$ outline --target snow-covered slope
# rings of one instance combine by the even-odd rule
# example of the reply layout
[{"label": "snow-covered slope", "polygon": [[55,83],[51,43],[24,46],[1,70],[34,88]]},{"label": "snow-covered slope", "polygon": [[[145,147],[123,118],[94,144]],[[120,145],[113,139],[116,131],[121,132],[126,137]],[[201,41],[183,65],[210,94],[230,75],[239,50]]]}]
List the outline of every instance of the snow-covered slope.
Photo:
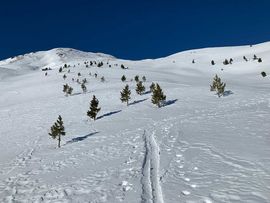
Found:
[{"label": "snow-covered slope", "polygon": [[30,70],[39,70],[43,68],[53,68],[51,69],[57,68],[65,63],[80,61],[95,59],[97,60],[114,59],[114,57],[112,56],[100,53],[83,52],[81,51],[69,48],[58,48],[47,51],[43,51],[21,55],[15,57],[9,58],[0,62],[0,75],[7,70],[2,68],[7,68],[11,70],[18,73],[24,73]]},{"label": "snow-covered slope", "polygon": [[[270,94],[269,90],[270,78],[261,76],[262,70],[270,75],[270,42],[257,45],[236,47],[210,48],[186,51],[160,59],[135,61],[117,59],[109,55],[101,54],[87,53],[71,49],[57,49],[29,54],[5,60],[0,62],[0,138],[1,142],[0,165],[0,202],[124,202],[129,203],[145,202],[154,203],[195,202],[202,203],[219,202],[270,203]],[[56,141],[50,138],[48,134],[51,126],[60,114],[63,118],[67,134],[62,139],[62,147],[58,150]],[[158,108],[151,103],[151,95],[148,91],[151,82],[158,82],[167,96],[167,101],[164,107]],[[225,96],[220,98],[208,89],[214,74],[218,74],[227,85]],[[99,99],[101,110],[96,121],[89,120],[86,114],[93,94]],[[132,80],[135,75],[146,76],[147,80],[145,84],[147,92],[141,96],[135,93],[136,82]],[[132,91],[130,106],[120,102],[120,92],[127,83]],[[66,97],[62,91],[65,82],[74,88],[73,95]],[[81,81],[87,77],[87,93],[82,93],[81,86],[76,82],[77,78]],[[103,62],[103,66],[99,68],[95,65],[85,68],[90,61]],[[57,70],[66,63],[71,66],[60,74]],[[223,60],[233,58],[233,64],[223,65]],[[126,83],[119,80],[123,74],[127,77]],[[262,59],[261,63],[252,59],[254,55]],[[45,74],[41,68],[53,68]],[[120,69],[121,63],[129,69]],[[105,82],[100,81],[101,76],[105,76]],[[67,74],[67,80],[63,79],[63,74]],[[211,60],[215,60],[215,65],[211,65]],[[244,55],[249,61],[243,60]]]}]

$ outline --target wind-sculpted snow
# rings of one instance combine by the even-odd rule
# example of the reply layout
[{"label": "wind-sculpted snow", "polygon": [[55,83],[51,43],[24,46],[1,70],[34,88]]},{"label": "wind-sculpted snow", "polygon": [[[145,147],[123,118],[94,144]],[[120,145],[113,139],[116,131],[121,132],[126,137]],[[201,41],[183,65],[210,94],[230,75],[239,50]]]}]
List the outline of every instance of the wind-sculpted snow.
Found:
[{"label": "wind-sculpted snow", "polygon": [[[269,144],[270,102],[269,81],[270,67],[270,48],[269,43],[250,46],[203,49],[183,52],[161,59],[137,61],[120,60],[108,55],[87,53],[71,49],[56,49],[24,55],[0,62],[0,138],[1,142],[0,165],[0,202],[89,202],[98,203],[102,202],[115,203],[121,202],[134,203],[144,202],[155,203],[174,203],[178,202],[195,203],[226,203],[230,202],[251,203],[270,203],[270,149]],[[61,148],[57,149],[57,142],[49,137],[48,133],[59,114],[63,117],[66,134],[62,139]],[[148,88],[152,82],[158,82],[168,99],[162,108],[158,108],[151,103],[151,93]],[[219,75],[226,84],[226,95],[220,98],[215,93],[210,91],[210,84],[215,74]],[[98,100],[101,108],[96,121],[90,120],[85,113],[94,94]],[[134,75],[146,76],[146,93],[138,96],[135,91]],[[127,83],[132,91],[130,106],[120,102],[120,92]],[[65,83],[73,87],[73,93],[67,97],[62,91]],[[77,77],[81,81],[87,77],[87,92],[83,93],[81,85],[76,82]],[[104,62],[102,67],[91,66],[87,68],[85,61]],[[66,63],[71,66],[60,74],[57,70]],[[233,63],[225,66],[222,62],[226,58],[233,58]],[[252,59],[254,54],[263,59],[261,63]],[[51,67],[46,76],[41,68]],[[126,76],[127,82],[121,82],[122,74]],[[263,78],[260,71],[265,71],[267,76]],[[121,64],[129,68],[121,70]],[[247,57],[248,61],[243,60],[243,54]],[[217,63],[211,66],[212,59]],[[101,82],[102,75],[106,81]],[[65,73],[67,78],[63,79]]]}]

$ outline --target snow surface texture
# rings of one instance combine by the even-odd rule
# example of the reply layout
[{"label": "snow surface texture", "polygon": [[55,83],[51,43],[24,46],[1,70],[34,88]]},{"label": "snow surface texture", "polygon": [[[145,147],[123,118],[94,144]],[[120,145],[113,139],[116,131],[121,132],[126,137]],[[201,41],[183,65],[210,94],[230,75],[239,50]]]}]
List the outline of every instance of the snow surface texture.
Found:
[{"label": "snow surface texture", "polygon": [[[105,54],[86,53],[72,49],[54,49],[49,51],[33,53],[12,58],[0,62],[0,136],[1,141],[0,166],[0,202],[81,202],[172,203],[176,202],[199,203],[226,203],[231,202],[256,203],[270,203],[270,108],[269,75],[263,78],[260,73],[264,71],[270,75],[270,42],[257,45],[237,47],[214,48],[186,51],[161,59],[136,61],[121,60]],[[164,107],[158,108],[151,103],[151,94],[147,92],[140,96],[135,93],[136,82],[131,80],[136,75],[147,77],[145,84],[148,92],[151,82],[158,82],[167,96],[167,101]],[[61,148],[57,149],[57,141],[50,138],[48,134],[50,127],[61,114],[67,133],[62,139]],[[220,98],[209,90],[212,79],[216,72],[227,85],[225,96]],[[96,121],[89,120],[86,114],[93,95],[99,99],[101,110]],[[130,106],[120,102],[120,91],[128,83],[132,91]],[[72,80],[87,78],[87,93],[82,93],[81,86]],[[74,88],[73,95],[66,97],[62,91],[65,82]],[[84,61],[95,61],[105,63],[101,68],[94,66],[86,69]],[[69,74],[65,68],[63,73],[58,73],[58,69],[66,63],[71,66]],[[233,59],[233,64],[223,65],[224,58]],[[263,59],[261,63],[252,59],[254,54]],[[52,68],[45,77],[43,68]],[[123,74],[128,78],[124,84],[120,79]],[[128,69],[120,69],[121,64],[125,65]],[[100,81],[101,76],[105,76],[105,82]],[[216,65],[211,66],[211,60],[215,61]],[[67,74],[67,79],[63,80],[63,74]],[[247,57],[248,61],[243,60],[243,56]],[[77,77],[79,71],[83,76]],[[96,72],[97,78],[93,77]]]}]

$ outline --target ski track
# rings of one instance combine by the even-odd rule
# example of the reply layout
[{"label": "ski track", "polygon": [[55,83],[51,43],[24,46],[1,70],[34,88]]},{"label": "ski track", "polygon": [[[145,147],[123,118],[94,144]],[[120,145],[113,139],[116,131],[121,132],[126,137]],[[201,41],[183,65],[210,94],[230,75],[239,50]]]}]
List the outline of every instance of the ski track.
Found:
[{"label": "ski track", "polygon": [[145,151],[145,155],[142,168],[142,202],[149,203],[164,203],[161,184],[159,171],[160,161],[160,152],[159,147],[155,139],[155,133],[148,135],[144,131]]}]

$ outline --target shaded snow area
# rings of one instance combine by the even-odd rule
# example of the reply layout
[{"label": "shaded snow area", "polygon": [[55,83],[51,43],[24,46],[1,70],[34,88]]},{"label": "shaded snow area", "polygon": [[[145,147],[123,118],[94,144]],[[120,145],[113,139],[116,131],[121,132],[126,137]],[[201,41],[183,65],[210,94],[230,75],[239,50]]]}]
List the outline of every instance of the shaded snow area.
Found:
[{"label": "shaded snow area", "polygon": [[[105,54],[87,53],[71,49],[59,49],[23,55],[0,62],[0,138],[1,142],[0,165],[0,202],[86,202],[97,203],[101,202],[150,203],[266,203],[270,201],[270,76],[261,77],[262,70],[270,75],[270,42],[258,45],[237,47],[214,48],[186,51],[162,59],[135,61],[121,60]],[[167,97],[166,103],[160,109],[152,104],[149,87],[152,82],[158,82]],[[62,137],[61,148],[57,148],[57,141],[52,139],[48,134],[59,114],[63,117],[66,135]],[[219,98],[214,92],[210,92],[210,85],[216,73],[226,84],[226,95]],[[98,99],[101,110],[96,121],[91,120],[86,116],[93,94]],[[136,85],[134,75],[146,76],[146,94],[138,95],[135,91]],[[129,107],[120,101],[120,92],[127,83],[132,91]],[[65,96],[62,90],[65,83],[74,88],[72,96]],[[83,93],[80,85],[76,81],[78,77],[80,81],[87,77],[87,92]],[[86,68],[86,61],[103,62],[103,67],[98,67],[94,64]],[[57,70],[66,63],[71,66],[61,73]],[[226,65],[222,63],[226,59],[233,59],[232,64]],[[254,54],[262,59],[261,63],[252,59]],[[46,77],[43,68],[51,68]],[[121,81],[122,74],[128,78],[126,82]],[[121,63],[129,69],[121,69]],[[105,76],[105,82],[101,82],[101,76]],[[211,65],[211,60],[215,60],[215,65]],[[248,61],[243,60],[244,55]],[[65,73],[67,78],[63,79]]]}]

